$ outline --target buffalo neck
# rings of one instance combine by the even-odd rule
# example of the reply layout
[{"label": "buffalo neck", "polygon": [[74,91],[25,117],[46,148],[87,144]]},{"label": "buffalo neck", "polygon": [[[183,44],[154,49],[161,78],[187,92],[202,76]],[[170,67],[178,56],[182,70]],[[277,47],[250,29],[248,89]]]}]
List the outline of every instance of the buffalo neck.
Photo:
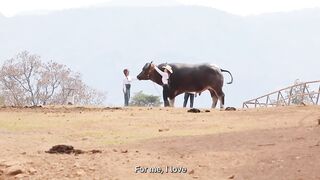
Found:
[{"label": "buffalo neck", "polygon": [[157,83],[157,84],[162,86],[163,84],[161,79],[161,75],[160,75],[154,70],[153,70],[150,77],[150,80],[156,83]]}]

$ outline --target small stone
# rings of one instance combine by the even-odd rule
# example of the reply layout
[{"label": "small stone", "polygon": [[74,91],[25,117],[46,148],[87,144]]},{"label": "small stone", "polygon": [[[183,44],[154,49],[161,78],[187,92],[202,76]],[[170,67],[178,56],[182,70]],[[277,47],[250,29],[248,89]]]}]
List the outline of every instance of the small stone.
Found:
[{"label": "small stone", "polygon": [[79,163],[75,163],[74,166],[75,167],[80,167],[80,164]]},{"label": "small stone", "polygon": [[225,111],[236,111],[236,108],[234,107],[229,107],[225,108]]},{"label": "small stone", "polygon": [[19,174],[23,173],[22,168],[19,166],[12,166],[8,168],[6,174],[10,176],[15,176]]},{"label": "small stone", "polygon": [[31,175],[33,175],[38,171],[36,169],[32,168],[31,168],[28,170]]},{"label": "small stone", "polygon": [[77,170],[76,174],[79,176],[84,176],[86,173],[84,170],[80,169],[81,170]]},{"label": "small stone", "polygon": [[94,150],[96,149],[90,151],[92,154],[101,153],[103,152],[100,150]]},{"label": "small stone", "polygon": [[128,153],[128,150],[122,150],[121,153]]},{"label": "small stone", "polygon": [[76,155],[80,154],[84,154],[86,152],[78,149],[76,149],[72,152]]},{"label": "small stone", "polygon": [[187,174],[194,174],[194,170],[192,170]]},{"label": "small stone", "polygon": [[164,129],[158,129],[158,133],[159,132],[169,131],[171,129],[166,128]]}]

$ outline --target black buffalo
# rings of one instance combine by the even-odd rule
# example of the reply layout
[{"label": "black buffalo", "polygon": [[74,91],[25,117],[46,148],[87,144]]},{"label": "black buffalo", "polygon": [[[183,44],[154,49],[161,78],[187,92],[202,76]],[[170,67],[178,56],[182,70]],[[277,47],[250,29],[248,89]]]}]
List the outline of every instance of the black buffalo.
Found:
[{"label": "black buffalo", "polygon": [[[173,106],[174,104],[174,100],[176,96],[185,92],[193,92],[200,93],[206,90],[209,90],[212,98],[212,108],[216,107],[217,102],[218,98],[220,102],[220,108],[223,109],[224,107],[224,99],[225,95],[222,89],[224,80],[222,72],[226,72],[230,74],[232,80],[226,84],[230,84],[234,81],[232,75],[229,71],[221,69],[214,65],[208,64],[191,64],[173,63],[168,65],[172,67],[173,73],[170,75],[169,80],[170,91],[169,93],[170,105]],[[150,80],[162,86],[161,76],[156,72],[154,68],[154,64],[150,63],[146,63],[141,72],[137,77],[137,79],[142,80]],[[159,69],[163,70],[163,66],[167,64],[158,65]]]}]

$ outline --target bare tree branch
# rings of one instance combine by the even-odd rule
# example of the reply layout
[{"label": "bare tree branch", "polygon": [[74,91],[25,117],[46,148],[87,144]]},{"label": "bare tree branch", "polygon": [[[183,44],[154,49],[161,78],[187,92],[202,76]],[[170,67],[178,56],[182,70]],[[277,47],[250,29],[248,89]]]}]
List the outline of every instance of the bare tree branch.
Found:
[{"label": "bare tree branch", "polygon": [[29,54],[27,51],[23,51],[14,58],[5,61],[0,70],[0,85],[2,92],[6,94],[5,104],[16,105],[63,104],[67,104],[68,97],[72,96],[75,100],[75,103],[80,105],[95,104],[102,104],[105,98],[105,94],[93,89],[89,87],[83,82],[79,73],[72,72],[67,66],[51,61],[43,63],[38,55]]}]

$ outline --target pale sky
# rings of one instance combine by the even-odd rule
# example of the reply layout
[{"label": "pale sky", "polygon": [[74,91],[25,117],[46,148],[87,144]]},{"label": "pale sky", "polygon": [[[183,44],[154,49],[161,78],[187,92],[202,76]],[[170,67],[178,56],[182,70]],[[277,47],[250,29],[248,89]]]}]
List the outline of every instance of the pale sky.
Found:
[{"label": "pale sky", "polygon": [[[297,10],[307,8],[311,8],[320,7],[320,0],[174,0],[182,4],[189,5],[198,5],[207,6],[222,10],[233,14],[242,15],[252,15],[271,12],[279,12]],[[17,14],[22,13],[33,11],[38,12],[36,13],[56,10],[84,7],[96,6],[98,7],[103,5],[106,6],[111,0],[0,0],[0,13],[4,14],[4,15],[9,17]],[[117,1],[121,1],[130,2],[130,4],[134,4],[135,1],[139,1],[140,3],[147,2],[148,5],[152,4],[152,1],[157,2],[161,4],[162,0],[113,0],[113,2]],[[171,0],[167,0],[167,2]]]}]

